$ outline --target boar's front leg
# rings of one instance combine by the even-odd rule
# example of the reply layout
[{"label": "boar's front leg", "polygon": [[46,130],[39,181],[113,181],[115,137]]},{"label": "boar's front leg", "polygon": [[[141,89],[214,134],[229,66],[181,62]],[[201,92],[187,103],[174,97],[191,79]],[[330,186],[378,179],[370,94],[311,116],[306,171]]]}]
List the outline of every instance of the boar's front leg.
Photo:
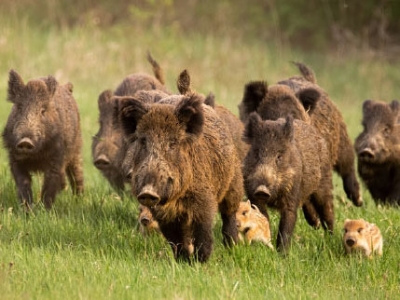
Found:
[{"label": "boar's front leg", "polygon": [[11,163],[11,171],[17,186],[18,197],[20,200],[21,204],[26,206],[27,209],[31,208],[33,203],[33,195],[31,185],[31,177],[30,172],[26,170],[27,169],[22,167],[18,164],[14,162],[15,163]]},{"label": "boar's front leg", "polygon": [[297,211],[298,205],[296,205],[296,199],[285,199],[289,205],[282,209],[280,213],[281,217],[280,219],[277,240],[277,250],[281,252],[287,252],[294,229],[297,219]]},{"label": "boar's front leg", "polygon": [[172,249],[174,256],[176,260],[188,260],[189,256],[187,252],[184,247],[184,232],[181,224],[177,221],[165,223],[159,221],[160,230],[170,245]]},{"label": "boar's front leg", "polygon": [[59,192],[66,186],[65,174],[62,168],[58,168],[55,166],[49,168],[51,169],[45,171],[44,176],[44,181],[42,189],[41,198],[46,208],[49,209],[51,208],[57,194]]},{"label": "boar's front leg", "polygon": [[213,250],[213,234],[212,230],[213,226],[213,219],[205,219],[207,220],[195,221],[193,224],[193,245],[194,257],[200,262],[206,262],[209,258]]}]

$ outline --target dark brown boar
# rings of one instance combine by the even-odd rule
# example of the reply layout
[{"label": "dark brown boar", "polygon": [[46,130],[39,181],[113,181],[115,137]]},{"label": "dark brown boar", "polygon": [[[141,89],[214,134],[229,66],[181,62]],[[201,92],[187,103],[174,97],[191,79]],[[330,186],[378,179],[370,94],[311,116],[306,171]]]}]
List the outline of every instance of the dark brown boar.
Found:
[{"label": "dark brown boar", "polygon": [[360,189],[355,170],[355,156],[353,146],[347,132],[347,129],[342,116],[340,112],[324,90],[317,85],[313,72],[305,64],[297,63],[298,66],[303,76],[295,76],[279,82],[275,85],[268,87],[266,83],[261,81],[250,82],[246,85],[243,99],[239,106],[240,118],[244,122],[252,111],[257,111],[263,119],[269,119],[274,120],[280,117],[284,117],[291,114],[296,118],[311,123],[318,131],[326,141],[330,156],[330,160],[333,168],[342,178],[344,190],[348,198],[357,206],[362,206],[362,198],[360,193]]},{"label": "dark brown boar", "polygon": [[100,127],[98,132],[94,135],[92,143],[92,151],[93,163],[116,191],[121,195],[125,188],[126,174],[122,167],[127,148],[122,136],[122,129],[113,121],[114,107],[114,100],[110,102],[111,96],[124,96],[133,95],[138,92],[146,90],[152,92],[139,96],[144,101],[157,101],[166,95],[162,92],[168,93],[164,83],[163,74],[161,69],[157,62],[148,53],[148,61],[152,64],[155,77],[145,74],[139,73],[130,75],[123,80],[113,93],[109,90],[103,92],[98,98],[99,118],[99,123]]},{"label": "dark brown boar", "polygon": [[264,215],[268,216],[266,206],[277,209],[281,215],[276,245],[278,250],[287,251],[296,222],[298,209],[302,207],[306,218],[310,225],[317,227],[320,219],[322,226],[332,232],[334,224],[333,198],[332,191],[332,176],[328,150],[324,141],[314,127],[300,120],[295,120],[290,116],[273,121],[269,120],[262,120],[258,113],[253,112],[249,116],[244,135],[245,141],[250,144],[250,149],[243,163],[243,173],[245,190],[252,204],[256,205]]},{"label": "dark brown boar", "polygon": [[363,130],[355,141],[355,150],[357,154],[358,162],[358,171],[361,178],[365,184],[374,200],[377,204],[400,205],[400,126],[399,122],[400,116],[400,103],[394,99],[390,104],[379,101],[367,100],[363,104],[363,118],[362,120]]},{"label": "dark brown boar", "polygon": [[167,97],[156,103],[148,104],[132,97],[123,102],[119,109],[119,119],[124,130],[125,138],[129,141],[132,152],[132,178],[131,182],[133,194],[141,204],[149,207],[154,217],[158,222],[162,233],[170,244],[177,259],[189,259],[194,251],[195,258],[202,262],[207,261],[213,250],[213,221],[219,208],[222,220],[222,231],[225,244],[230,245],[237,242],[238,234],[235,222],[235,213],[244,194],[240,163],[227,127],[211,107],[204,105],[202,97],[195,94],[190,95],[175,95]]},{"label": "dark brown boar", "polygon": [[[243,142],[242,137],[244,129],[243,123],[239,120],[237,116],[233,114],[230,110],[223,106],[215,104],[215,97],[211,92],[205,97],[201,95],[204,99],[204,104],[214,108],[220,118],[224,121],[228,128],[232,136],[234,143],[239,155],[240,160],[243,160],[249,148],[247,144]],[[191,79],[188,70],[183,70],[180,74],[177,81],[177,87],[179,91],[182,95],[185,95],[196,92],[191,88]]]},{"label": "dark brown boar", "polygon": [[8,93],[8,100],[14,103],[3,132],[3,139],[4,145],[8,152],[11,171],[16,183],[19,198],[23,204],[30,208],[34,200],[31,185],[31,172],[40,172],[44,174],[44,180],[41,193],[41,199],[47,209],[51,208],[57,193],[66,187],[65,173],[67,175],[74,193],[81,193],[83,189],[83,178],[81,152],[82,142],[79,113],[77,105],[72,95],[72,84],[60,85],[53,76],[32,80],[25,85],[19,74],[12,69],[9,74]]}]

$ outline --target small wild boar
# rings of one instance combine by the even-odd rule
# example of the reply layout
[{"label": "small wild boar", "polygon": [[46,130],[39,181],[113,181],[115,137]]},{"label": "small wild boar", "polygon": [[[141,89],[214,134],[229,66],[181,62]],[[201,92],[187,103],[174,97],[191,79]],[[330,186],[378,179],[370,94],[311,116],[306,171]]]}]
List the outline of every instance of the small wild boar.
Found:
[{"label": "small wild boar", "polygon": [[249,244],[253,241],[259,241],[270,248],[273,249],[271,242],[271,235],[269,222],[267,218],[260,212],[257,206],[251,204],[250,200],[241,202],[238,210],[236,213],[236,223],[238,228],[239,234],[239,238]]},{"label": "small wild boar", "polygon": [[[162,92],[168,93],[164,85],[163,73],[157,62],[148,53],[148,59],[153,67],[155,77],[146,74],[140,73],[133,74],[125,78],[116,89],[113,94],[110,90],[103,91],[98,98],[99,118],[99,122],[100,126],[99,130],[93,138],[92,145],[92,151],[93,163],[101,172],[115,190],[119,193],[123,192],[125,188],[126,175],[123,171],[122,166],[127,147],[122,137],[122,129],[113,121],[114,111],[114,104],[115,100],[111,101],[111,96],[123,96],[132,95],[143,90]],[[159,98],[153,97],[149,100],[150,97],[145,98],[142,96],[143,101],[157,101]]]},{"label": "small wild boar", "polygon": [[189,95],[172,95],[152,104],[130,97],[120,103],[118,117],[131,150],[132,167],[131,182],[133,195],[138,199],[139,203],[148,207],[159,224],[162,233],[171,246],[176,258],[190,260],[192,253],[199,262],[207,261],[213,250],[213,224],[218,208],[221,214],[223,238],[226,246],[237,242],[238,236],[235,219],[235,214],[243,195],[243,182],[239,160],[232,140],[225,125],[212,108],[203,104],[202,98],[194,93]]},{"label": "small wild boar", "polygon": [[382,255],[383,244],[383,240],[382,235],[379,228],[374,224],[368,222],[363,219],[354,220],[346,219],[344,223],[344,227],[343,242],[345,249],[348,254],[356,252],[360,252],[367,257],[371,257],[373,253],[380,255]]},{"label": "small wild boar", "polygon": [[293,120],[291,115],[285,119],[281,118],[277,120],[262,120],[258,113],[252,112],[249,117],[245,130],[244,137],[245,141],[250,144],[250,149],[243,163],[243,171],[245,191],[252,204],[256,205],[264,215],[268,217],[266,206],[277,209],[280,214],[279,230],[277,237],[277,249],[282,252],[287,250],[296,222],[298,209],[302,208],[307,221],[311,225],[317,228],[319,219],[323,227],[332,233],[334,224],[333,198],[332,191],[332,177],[328,151],[324,140],[319,134],[314,127],[300,120]]},{"label": "small wild boar", "polygon": [[375,202],[378,203],[399,206],[400,204],[400,106],[399,102],[395,100],[390,103],[386,103],[379,101],[366,100],[363,104],[363,118],[362,120],[363,130],[355,141],[355,150],[357,154],[358,162],[358,171],[361,178],[365,184]]},{"label": "small wild boar", "polygon": [[159,226],[157,221],[154,219],[152,214],[149,208],[143,205],[139,204],[139,219],[138,217],[139,223],[139,230],[141,234],[145,236],[154,232],[160,232]]},{"label": "small wild boar", "polygon": [[83,189],[83,178],[81,153],[82,141],[78,108],[72,93],[72,84],[60,85],[53,76],[32,80],[25,84],[19,74],[12,69],[9,74],[8,91],[8,100],[12,102],[13,106],[2,135],[4,145],[8,152],[11,171],[16,183],[19,199],[30,209],[34,200],[31,185],[31,172],[41,172],[45,175],[41,193],[41,199],[47,209],[51,208],[57,193],[66,187],[66,181],[65,176],[67,175],[74,193],[81,193]]},{"label": "small wild boar", "polygon": [[245,87],[244,95],[242,101],[239,106],[240,119],[245,122],[249,114],[254,111],[257,111],[263,119],[275,120],[281,117],[285,117],[290,114],[296,118],[312,124],[326,141],[332,167],[342,178],[344,191],[349,199],[357,206],[362,206],[362,198],[360,193],[360,189],[355,170],[355,156],[353,146],[347,132],[347,129],[342,116],[339,110],[331,100],[329,96],[317,83],[313,72],[310,68],[303,64],[297,63],[302,76],[294,76],[286,80],[281,81],[274,85],[268,87],[266,83],[261,81],[256,81],[248,83]]}]

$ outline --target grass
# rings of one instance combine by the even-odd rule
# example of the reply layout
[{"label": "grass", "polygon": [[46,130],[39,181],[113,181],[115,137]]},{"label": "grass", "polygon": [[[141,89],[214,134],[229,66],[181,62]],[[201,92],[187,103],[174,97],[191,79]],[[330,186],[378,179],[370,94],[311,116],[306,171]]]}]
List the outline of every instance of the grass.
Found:
[{"label": "grass", "polygon": [[[4,126],[12,104],[5,101],[9,68],[14,68],[27,80],[49,74],[54,74],[61,83],[71,81],[74,85],[74,94],[80,108],[84,141],[84,164],[86,191],[82,197],[74,198],[69,191],[60,194],[53,209],[48,212],[39,204],[32,214],[26,215],[19,207],[5,152],[0,148],[0,294],[2,299],[135,299],[146,297],[160,299],[257,299],[261,298],[284,299],[396,299],[400,291],[400,241],[399,232],[400,216],[397,209],[377,207],[364,188],[365,207],[355,208],[346,200],[339,178],[334,176],[336,228],[332,237],[311,229],[300,214],[289,256],[284,257],[258,244],[227,249],[222,246],[219,218],[215,228],[215,249],[209,262],[190,266],[173,261],[169,245],[159,236],[141,237],[137,229],[137,206],[134,200],[118,198],[92,164],[90,151],[91,137],[97,130],[97,97],[103,89],[115,88],[127,74],[141,71],[150,72],[150,67],[145,58],[148,49],[165,70],[168,87],[175,92],[175,77],[186,67],[191,73],[194,88],[202,93],[214,92],[217,102],[237,113],[237,105],[241,100],[244,84],[251,80],[264,79],[271,83],[298,73],[289,61],[303,61],[314,68],[320,85],[326,89],[342,112],[352,140],[360,133],[361,102],[368,98],[390,101],[400,95],[398,81],[400,70],[394,65],[367,52],[357,53],[322,54],[317,51],[305,53],[273,43],[268,45],[258,40],[236,40],[228,36],[196,35],[184,36],[177,31],[153,32],[149,29],[116,26],[101,30],[94,26],[61,29],[34,27],[21,17],[18,22],[4,16],[0,20],[0,94],[4,98],[0,103],[0,128]],[[346,256],[341,242],[341,229],[344,219],[361,217],[375,223],[381,228],[385,240],[383,257],[371,260]],[[275,236],[279,217],[271,213],[272,232]],[[41,177],[34,177],[34,191],[38,196]]]}]

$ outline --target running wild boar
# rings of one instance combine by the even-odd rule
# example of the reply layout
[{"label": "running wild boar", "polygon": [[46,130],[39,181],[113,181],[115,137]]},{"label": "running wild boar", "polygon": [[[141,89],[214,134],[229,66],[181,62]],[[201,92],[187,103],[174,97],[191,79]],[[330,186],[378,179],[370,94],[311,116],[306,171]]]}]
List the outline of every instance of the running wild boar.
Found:
[{"label": "running wild boar", "polygon": [[276,209],[280,212],[280,219],[276,245],[279,251],[286,252],[296,223],[298,209],[302,208],[308,223],[314,227],[318,227],[320,223],[332,233],[334,224],[333,198],[332,191],[332,177],[328,151],[325,142],[313,126],[299,120],[293,120],[291,115],[285,119],[281,118],[277,120],[262,120],[258,113],[252,112],[245,128],[244,138],[250,145],[250,149],[244,161],[243,172],[245,190],[250,201],[257,206],[262,213],[268,217],[266,206]]},{"label": "running wild boar", "polygon": [[243,182],[239,160],[227,127],[211,107],[204,105],[202,97],[195,94],[169,96],[156,103],[149,104],[129,96],[119,107],[119,118],[131,151],[132,176],[131,182],[133,195],[138,199],[139,203],[150,208],[153,216],[159,224],[160,230],[171,246],[176,260],[191,260],[193,254],[195,259],[201,262],[207,261],[213,250],[213,226],[215,216],[219,208],[222,220],[222,231],[225,245],[231,245],[237,242],[238,236],[235,219],[235,213],[243,196]]},{"label": "running wild boar", "polygon": [[363,130],[355,141],[355,148],[358,160],[358,171],[361,178],[376,203],[398,206],[400,202],[400,106],[399,102],[395,100],[390,103],[385,103],[380,101],[366,100],[363,104],[363,118],[362,120]]},{"label": "running wild boar", "polygon": [[[161,69],[157,62],[148,53],[148,61],[152,64],[155,77],[146,74],[140,73],[133,74],[125,78],[116,89],[114,92],[107,90],[101,93],[98,98],[99,118],[99,123],[100,127],[98,132],[94,135],[92,143],[92,151],[93,163],[100,171],[114,189],[120,194],[125,190],[126,175],[122,166],[125,155],[127,150],[127,146],[124,141],[122,135],[122,129],[113,121],[115,100],[111,101],[111,96],[131,96],[140,91],[158,91],[167,93],[164,83],[163,74]],[[157,101],[159,98],[150,97],[145,99],[141,98],[144,101]]]},{"label": "running wild boar", "polygon": [[258,112],[263,119],[275,120],[281,117],[285,117],[290,114],[296,118],[312,124],[326,141],[332,167],[342,178],[344,191],[349,199],[357,206],[362,206],[362,199],[355,169],[355,159],[354,148],[348,135],[346,126],[339,110],[331,100],[329,96],[317,83],[313,72],[310,68],[303,64],[297,63],[302,76],[295,76],[268,87],[266,83],[261,81],[256,81],[248,83],[245,87],[244,95],[239,107],[241,121],[245,121],[250,113],[254,111]]},{"label": "running wild boar", "polygon": [[44,174],[44,179],[40,197],[47,209],[51,208],[57,194],[67,186],[65,176],[67,175],[74,193],[81,193],[83,189],[83,178],[81,153],[82,141],[78,108],[72,94],[72,84],[60,85],[53,76],[32,80],[25,84],[19,74],[12,69],[9,74],[8,91],[8,100],[13,103],[12,109],[3,132],[3,139],[4,145],[8,152],[11,171],[16,183],[19,199],[28,209],[32,207],[34,200],[31,185],[31,172],[40,172]]}]

